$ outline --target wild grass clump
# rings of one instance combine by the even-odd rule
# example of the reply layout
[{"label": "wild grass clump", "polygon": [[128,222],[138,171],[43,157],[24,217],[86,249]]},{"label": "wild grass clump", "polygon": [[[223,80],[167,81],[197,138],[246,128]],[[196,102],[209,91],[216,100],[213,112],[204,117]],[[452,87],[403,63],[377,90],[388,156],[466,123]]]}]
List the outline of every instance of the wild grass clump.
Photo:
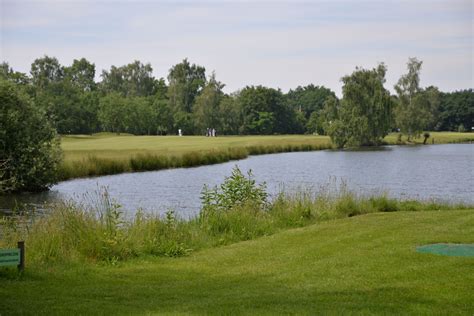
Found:
[{"label": "wild grass clump", "polygon": [[271,234],[276,231],[276,227],[272,224],[270,214],[262,211],[250,203],[247,203],[231,209],[225,212],[207,213],[206,216],[200,218],[201,229],[212,239],[214,245],[221,245],[241,241],[254,239],[258,237]]},{"label": "wild grass clump", "polygon": [[99,158],[95,156],[89,156],[81,160],[75,161],[64,161],[59,168],[59,174],[62,181],[75,178],[117,174],[127,172],[132,172],[149,171],[185,167],[190,167],[227,162],[231,160],[243,159],[248,157],[248,151],[244,148],[230,148],[225,150],[213,150],[201,152],[199,151],[186,153],[180,156],[157,155],[148,153],[144,154],[143,153],[135,155],[128,159],[111,159]]},{"label": "wild grass clump", "polygon": [[369,200],[372,206],[376,211],[381,212],[391,212],[400,211],[401,209],[399,201],[387,197],[387,195],[380,195],[382,196],[371,197]]},{"label": "wild grass clump", "polygon": [[181,156],[175,157],[172,160],[172,164],[168,167],[191,167],[204,165],[208,165],[220,163],[227,162],[231,160],[242,159],[248,157],[248,152],[243,148],[236,148],[232,149],[220,150],[200,151],[186,153]]},{"label": "wild grass clump", "polygon": [[179,220],[171,210],[163,216],[148,215],[139,210],[132,220],[126,219],[118,204],[111,202],[105,190],[95,208],[89,208],[68,203],[54,205],[47,215],[36,217],[34,221],[28,225],[22,225],[18,222],[14,223],[6,218],[0,222],[3,234],[0,239],[0,247],[13,247],[18,240],[25,240],[28,251],[28,259],[29,263],[80,262],[102,262],[114,264],[116,262],[143,255],[180,256],[187,254],[190,250],[185,246],[192,238],[193,231],[191,222]]},{"label": "wild grass clump", "polygon": [[270,235],[285,229],[310,225],[326,220],[342,218],[377,212],[444,210],[474,208],[471,206],[453,205],[431,201],[397,200],[385,194],[380,194],[367,197],[350,191],[344,183],[333,189],[323,188],[317,191],[311,190],[299,190],[294,193],[282,192],[273,199],[269,199],[264,184],[257,184],[250,171],[245,175],[236,167],[220,186],[213,188],[204,187],[202,194],[202,207],[199,216],[186,220],[179,218],[173,210],[161,216],[145,213],[139,209],[133,218],[126,217],[119,205],[111,201],[106,191],[102,192],[92,208],[70,203],[59,204],[52,207],[47,215],[32,217],[25,216],[5,217],[0,220],[0,248],[13,247],[18,240],[26,240],[29,263],[76,262],[103,262],[111,264],[130,258],[149,255],[174,257],[186,255],[192,251]]},{"label": "wild grass clump", "polygon": [[117,174],[131,171],[130,163],[126,160],[117,160],[111,159],[99,158],[95,156],[88,156],[88,157],[78,161],[67,161],[62,163],[59,168],[58,172],[60,180],[66,180],[75,178]]},{"label": "wild grass clump", "polygon": [[289,152],[312,151],[331,149],[332,145],[329,143],[327,144],[297,144],[275,145],[268,145],[250,146],[246,147],[250,155],[258,155],[274,153]]},{"label": "wild grass clump", "polygon": [[67,160],[62,162],[58,170],[60,180],[66,180],[76,178],[116,174],[135,171],[135,172],[167,169],[185,167],[191,167],[221,163],[246,158],[250,155],[256,155],[285,152],[302,151],[321,150],[331,148],[329,144],[289,144],[285,145],[270,145],[260,146],[238,147],[217,150],[193,151],[174,156],[170,155],[159,155],[148,153],[140,153],[127,158],[118,159],[102,158],[92,155],[86,157],[80,160]]},{"label": "wild grass clump", "polygon": [[178,218],[173,210],[168,210],[163,217],[147,214],[141,211],[137,212],[133,220],[127,228],[132,243],[132,247],[135,251],[135,255],[152,255],[172,257],[187,255],[192,249],[187,246],[192,237],[193,233],[193,224]]},{"label": "wild grass clump", "polygon": [[231,241],[248,240],[265,234],[271,231],[269,216],[267,212],[268,202],[268,195],[264,184],[257,185],[250,170],[248,172],[246,177],[237,166],[233,170],[231,176],[226,178],[222,184],[218,187],[212,188],[204,187],[201,195],[202,207],[199,218],[200,226],[206,233],[214,237],[218,237],[220,243],[227,243]]},{"label": "wild grass clump", "polygon": [[148,171],[159,170],[169,168],[172,164],[172,160],[170,157],[162,155],[144,154],[138,154],[131,158],[130,159],[130,166],[132,171]]},{"label": "wild grass clump", "polygon": [[105,195],[100,204],[93,210],[76,206],[70,203],[66,203],[54,206],[49,214],[35,218],[34,222],[25,230],[8,230],[4,240],[5,244],[12,243],[16,239],[24,239],[28,246],[28,258],[34,262],[51,262],[88,259],[102,261],[122,260],[130,257],[133,253],[129,246],[128,236],[123,233],[122,226],[126,225],[122,218],[119,206],[112,203]]},{"label": "wild grass clump", "polygon": [[473,143],[473,139],[468,137],[464,138],[454,139],[447,141],[447,143],[454,144],[467,143],[471,143],[471,144]]}]

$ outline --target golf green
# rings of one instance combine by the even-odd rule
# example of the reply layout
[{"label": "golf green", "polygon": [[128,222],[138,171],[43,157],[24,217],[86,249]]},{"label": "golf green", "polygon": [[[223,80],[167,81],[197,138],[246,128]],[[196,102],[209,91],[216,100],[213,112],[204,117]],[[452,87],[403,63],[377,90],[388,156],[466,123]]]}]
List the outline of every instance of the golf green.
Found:
[{"label": "golf green", "polygon": [[441,243],[433,244],[417,247],[417,252],[423,253],[427,253],[450,256],[474,257],[474,244],[461,244]]}]

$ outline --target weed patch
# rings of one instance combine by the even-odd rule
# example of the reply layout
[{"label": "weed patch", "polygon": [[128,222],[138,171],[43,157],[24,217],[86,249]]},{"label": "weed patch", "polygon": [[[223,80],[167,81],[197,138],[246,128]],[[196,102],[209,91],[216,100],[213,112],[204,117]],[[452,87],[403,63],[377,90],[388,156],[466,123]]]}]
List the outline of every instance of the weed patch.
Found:
[{"label": "weed patch", "polygon": [[[53,262],[100,262],[111,264],[141,256],[158,256],[171,257],[184,256],[193,251],[260,237],[273,234],[284,229],[306,226],[330,219],[336,219],[377,212],[443,210],[473,208],[468,206],[408,200],[404,201],[391,198],[384,194],[370,197],[359,196],[348,190],[343,183],[337,190],[322,189],[317,192],[305,190],[290,194],[282,192],[274,200],[269,200],[263,184],[257,184],[250,172],[245,176],[237,167],[232,173],[218,188],[203,188],[201,213],[195,218],[184,220],[171,211],[162,216],[147,214],[139,210],[132,219],[126,218],[117,204],[111,201],[106,191],[101,193],[93,208],[67,203],[53,205],[47,215],[6,217],[0,220],[0,249],[14,246],[18,240],[25,240],[28,248],[28,260],[30,264],[45,264]],[[147,161],[146,157],[139,161]]]}]

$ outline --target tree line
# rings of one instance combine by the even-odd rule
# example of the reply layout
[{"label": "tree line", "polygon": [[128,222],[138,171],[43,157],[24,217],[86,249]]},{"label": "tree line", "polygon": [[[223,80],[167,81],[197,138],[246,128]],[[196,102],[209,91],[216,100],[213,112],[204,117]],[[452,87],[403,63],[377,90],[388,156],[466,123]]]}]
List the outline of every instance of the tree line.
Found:
[{"label": "tree line", "polygon": [[339,100],[333,91],[323,86],[308,85],[291,89],[287,94],[278,89],[261,86],[249,86],[230,94],[223,93],[224,84],[217,80],[215,73],[207,75],[204,66],[192,64],[186,59],[170,68],[166,79],[154,77],[152,66],[138,61],[119,67],[113,66],[108,70],[103,70],[97,83],[95,65],[84,58],[75,61],[69,66],[62,66],[55,57],[44,56],[33,61],[29,75],[15,71],[4,61],[0,66],[0,77],[13,83],[33,100],[35,105],[43,110],[59,134],[89,134],[102,131],[143,135],[175,135],[180,128],[186,135],[204,135],[207,128],[215,128],[221,134],[243,135],[260,134],[329,134],[335,139],[346,138],[348,143],[355,143],[349,138],[360,137],[346,134],[357,129],[359,133],[368,135],[360,143],[372,143],[384,133],[391,130],[400,129],[410,136],[415,136],[422,130],[465,130],[471,128],[474,114],[472,89],[446,93],[441,92],[435,87],[420,88],[420,79],[421,61],[414,58],[408,61],[408,73],[401,78],[395,87],[396,95],[391,95],[384,86],[386,66],[382,64],[371,70],[356,68],[353,74],[343,77],[343,97]]},{"label": "tree line", "polygon": [[214,73],[207,77],[204,67],[191,63],[186,59],[170,68],[167,80],[154,78],[152,66],[138,61],[119,67],[114,66],[102,72],[100,82],[95,82],[95,65],[85,59],[76,60],[69,66],[62,66],[56,58],[45,56],[34,61],[29,75],[15,71],[4,61],[0,67],[0,192],[43,190],[55,182],[61,155],[57,134],[88,134],[101,131],[142,135],[175,135],[180,128],[187,135],[204,135],[208,128],[216,129],[219,134],[245,135],[315,133],[328,135],[338,148],[355,146],[378,145],[389,132],[397,130],[411,138],[419,136],[424,130],[470,130],[473,125],[474,109],[474,94],[472,89],[445,93],[432,86],[424,88],[420,86],[421,60],[409,58],[406,72],[395,85],[396,94],[392,95],[385,86],[386,67],[382,62],[372,69],[356,68],[353,73],[342,78],[342,99],[327,87],[311,85],[295,88],[284,94],[281,90],[262,86],[249,86],[230,94],[223,93],[224,84],[218,81]]}]

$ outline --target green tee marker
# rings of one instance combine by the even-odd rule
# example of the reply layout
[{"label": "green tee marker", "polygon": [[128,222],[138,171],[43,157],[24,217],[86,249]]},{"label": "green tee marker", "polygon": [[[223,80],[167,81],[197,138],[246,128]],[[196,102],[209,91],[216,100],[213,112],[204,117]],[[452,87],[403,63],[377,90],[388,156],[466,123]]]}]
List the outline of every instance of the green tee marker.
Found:
[{"label": "green tee marker", "polygon": [[474,257],[474,244],[455,244],[441,243],[439,244],[434,244],[421,246],[416,248],[417,252],[423,253],[427,253],[450,256]]},{"label": "green tee marker", "polygon": [[20,264],[21,258],[20,249],[3,249],[5,250],[0,250],[0,266],[17,266]]}]

